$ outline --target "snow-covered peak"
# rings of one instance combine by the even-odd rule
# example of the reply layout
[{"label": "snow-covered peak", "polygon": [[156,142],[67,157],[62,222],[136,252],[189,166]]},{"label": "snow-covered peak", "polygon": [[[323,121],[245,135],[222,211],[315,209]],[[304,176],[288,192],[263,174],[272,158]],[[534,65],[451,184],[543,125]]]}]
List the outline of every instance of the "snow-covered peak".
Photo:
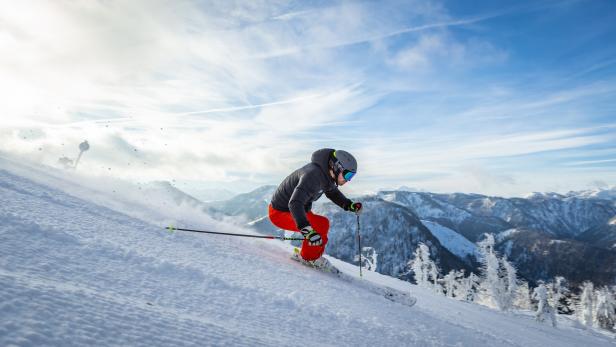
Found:
[{"label": "snow-covered peak", "polygon": [[603,199],[616,201],[616,185],[608,188],[600,188],[578,191],[571,191],[565,195],[581,198],[592,199]]},{"label": "snow-covered peak", "polygon": [[552,192],[532,192],[534,193],[527,194],[524,198],[531,200],[536,200],[555,199],[562,199],[566,198],[566,196],[558,193]]}]

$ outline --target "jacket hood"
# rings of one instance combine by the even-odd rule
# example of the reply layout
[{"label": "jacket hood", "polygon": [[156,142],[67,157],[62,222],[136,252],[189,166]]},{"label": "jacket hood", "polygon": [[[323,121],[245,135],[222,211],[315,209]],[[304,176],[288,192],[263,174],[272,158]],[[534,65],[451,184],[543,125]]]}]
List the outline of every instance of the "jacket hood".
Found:
[{"label": "jacket hood", "polygon": [[331,154],[334,150],[334,149],[327,148],[323,148],[323,149],[318,150],[313,153],[310,161],[320,167],[324,174],[328,177],[329,177],[329,161]]}]

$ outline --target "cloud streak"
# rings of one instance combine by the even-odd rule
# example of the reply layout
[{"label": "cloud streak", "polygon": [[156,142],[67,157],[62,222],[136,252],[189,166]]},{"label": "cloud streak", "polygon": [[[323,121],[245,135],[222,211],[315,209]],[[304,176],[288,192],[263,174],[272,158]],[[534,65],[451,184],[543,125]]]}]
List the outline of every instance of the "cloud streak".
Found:
[{"label": "cloud streak", "polygon": [[501,14],[494,14],[464,19],[452,20],[433,23],[393,30],[384,33],[370,34],[363,37],[335,40],[330,42],[306,44],[302,46],[297,46],[289,47],[257,55],[250,56],[251,59],[267,59],[296,54],[306,51],[312,50],[331,49],[347,46],[373,42],[400,35],[411,33],[415,33],[435,29],[469,25],[500,16]]}]

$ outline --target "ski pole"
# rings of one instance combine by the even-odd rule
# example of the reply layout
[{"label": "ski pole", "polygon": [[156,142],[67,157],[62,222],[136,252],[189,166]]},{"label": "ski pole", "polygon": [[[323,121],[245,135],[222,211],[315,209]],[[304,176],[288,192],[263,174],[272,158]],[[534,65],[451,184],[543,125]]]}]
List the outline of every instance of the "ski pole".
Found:
[{"label": "ski pole", "polygon": [[360,274],[360,278],[363,277],[362,272],[362,263],[361,244],[360,225],[360,217],[358,213],[357,216],[357,235],[359,255],[359,264]]},{"label": "ski pole", "polygon": [[232,233],[218,232],[203,230],[198,230],[181,228],[177,228],[172,226],[164,227],[171,232],[176,231],[174,230],[183,231],[211,234],[223,235],[234,236],[247,237],[258,238],[271,239],[288,240],[292,240],[303,241],[305,238],[299,238],[285,237],[284,234],[280,237],[271,235],[260,235],[242,234]]}]

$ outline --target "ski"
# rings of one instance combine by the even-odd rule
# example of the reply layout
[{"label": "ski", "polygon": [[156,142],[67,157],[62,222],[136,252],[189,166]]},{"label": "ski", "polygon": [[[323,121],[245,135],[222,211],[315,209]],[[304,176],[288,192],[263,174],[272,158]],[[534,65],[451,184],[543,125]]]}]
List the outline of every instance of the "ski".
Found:
[{"label": "ski", "polygon": [[342,272],[325,259],[327,263],[323,265],[304,260],[299,255],[299,249],[295,248],[293,253],[290,258],[308,267],[327,274],[330,274],[343,280],[357,285],[371,292],[381,296],[390,301],[410,307],[414,306],[418,300],[409,294],[389,287],[384,287],[365,280],[360,280]]}]

